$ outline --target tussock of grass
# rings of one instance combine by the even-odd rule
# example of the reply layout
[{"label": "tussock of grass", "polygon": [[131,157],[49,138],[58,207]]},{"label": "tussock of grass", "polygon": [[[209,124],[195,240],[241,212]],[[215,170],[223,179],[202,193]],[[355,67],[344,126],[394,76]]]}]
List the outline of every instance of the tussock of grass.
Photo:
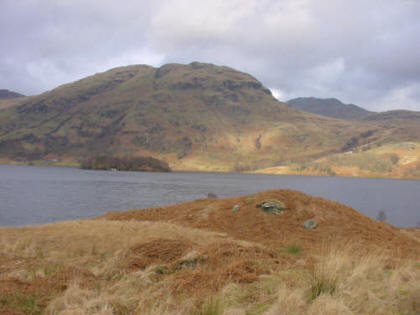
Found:
[{"label": "tussock of grass", "polygon": [[403,262],[390,269],[388,265],[389,257],[379,252],[360,255],[356,244],[346,245],[341,244],[324,249],[312,271],[308,275],[307,284],[297,288],[283,287],[279,290],[277,303],[270,310],[267,314],[416,314],[420,309],[420,305],[417,298],[420,291],[420,275],[414,263]]},{"label": "tussock of grass", "polygon": [[[183,261],[195,262],[180,268],[163,265],[151,265],[142,270],[125,271],[120,269],[119,261],[124,257],[124,253],[109,244],[108,251],[114,250],[115,258],[108,252],[103,262],[96,256],[100,254],[86,251],[82,258],[77,256],[69,260],[73,263],[89,263],[89,267],[101,280],[90,286],[83,282],[83,278],[76,277],[68,288],[51,299],[45,310],[46,314],[190,314],[198,315],[241,314],[395,314],[416,314],[420,306],[417,301],[420,291],[420,275],[416,263],[411,261],[402,261],[389,265],[390,257],[380,253],[360,254],[356,245],[348,245],[326,246],[315,259],[315,265],[308,269],[295,267],[284,269],[270,265],[272,269],[271,275],[254,277],[249,283],[235,281],[235,271],[244,273],[246,269],[240,270],[245,258],[256,254],[249,250],[246,255],[241,248],[241,254],[235,253],[237,247],[226,248],[226,243],[214,242],[219,251],[209,250],[221,262],[218,267],[207,253],[206,260],[198,262],[199,254],[192,252],[177,260],[178,264]],[[40,314],[42,307],[34,300],[30,303],[3,296],[0,302],[11,309],[24,310],[29,314]],[[213,287],[196,288],[192,291],[185,291],[188,287],[186,281],[182,290],[177,279],[192,280],[191,285],[197,280],[199,285],[219,284]],[[62,271],[61,264],[53,264],[45,267],[44,277]],[[224,268],[222,257],[229,254],[230,266],[237,266],[233,269]],[[44,259],[52,259],[53,247],[44,249]],[[31,244],[27,244],[20,253],[32,255]],[[213,246],[209,238],[201,242],[202,246]],[[143,238],[147,235],[146,226],[142,223]],[[214,282],[207,282],[202,279],[207,274]],[[184,230],[190,233],[194,236],[195,230]],[[222,279],[228,271],[228,281]],[[209,234],[216,242],[217,236]],[[111,222],[110,229],[118,222]],[[62,223],[61,229],[68,224]],[[171,225],[165,226],[171,231]],[[94,222],[99,225],[104,222]],[[246,263],[247,268],[253,268]],[[153,225],[148,228],[154,229]]]},{"label": "tussock of grass", "polygon": [[224,309],[223,302],[221,298],[217,296],[213,296],[203,303],[200,310],[199,311],[196,315],[221,315],[224,313]]}]

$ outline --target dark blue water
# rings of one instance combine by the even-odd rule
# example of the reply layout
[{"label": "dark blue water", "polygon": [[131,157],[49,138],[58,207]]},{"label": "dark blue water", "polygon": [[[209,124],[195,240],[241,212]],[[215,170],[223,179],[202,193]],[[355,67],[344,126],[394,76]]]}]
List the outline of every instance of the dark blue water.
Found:
[{"label": "dark blue water", "polygon": [[164,173],[99,171],[81,170],[76,168],[0,165],[0,225],[24,225],[98,216],[109,210],[120,210],[165,205],[206,197],[210,191],[221,197],[238,196],[271,189],[292,189],[333,200],[349,205],[371,217],[375,218],[380,210],[385,211],[389,223],[402,227],[416,226],[420,220],[420,181],[387,179],[304,176],[282,175],[181,172]]}]

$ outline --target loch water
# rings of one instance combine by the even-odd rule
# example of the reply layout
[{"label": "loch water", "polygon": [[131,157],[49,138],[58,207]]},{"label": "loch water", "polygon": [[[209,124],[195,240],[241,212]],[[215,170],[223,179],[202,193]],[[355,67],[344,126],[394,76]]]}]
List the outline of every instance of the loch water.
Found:
[{"label": "loch water", "polygon": [[420,224],[420,181],[392,179],[308,176],[253,174],[182,172],[160,173],[142,172],[93,171],[67,167],[8,165],[0,165],[0,226],[13,226],[46,223],[63,220],[94,217],[111,210],[120,210],[167,205],[206,197],[209,192],[214,193],[219,197],[239,196],[272,189],[289,189],[298,190],[314,196],[322,197],[348,205],[375,219],[380,211],[384,211],[388,222],[396,226],[411,227]]}]

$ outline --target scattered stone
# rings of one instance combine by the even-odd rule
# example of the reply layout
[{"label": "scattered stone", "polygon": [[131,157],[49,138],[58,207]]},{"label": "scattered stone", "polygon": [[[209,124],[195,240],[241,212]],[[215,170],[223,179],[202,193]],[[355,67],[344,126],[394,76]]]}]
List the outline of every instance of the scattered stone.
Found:
[{"label": "scattered stone", "polygon": [[218,198],[216,194],[214,193],[208,193],[207,198],[211,199],[215,199]]},{"label": "scattered stone", "polygon": [[233,211],[235,212],[239,211],[240,207],[240,206],[236,204],[236,205],[233,206]]},{"label": "scattered stone", "polygon": [[303,226],[308,229],[313,229],[317,227],[317,222],[313,219],[309,219],[307,220],[303,223]]},{"label": "scattered stone", "polygon": [[286,207],[284,203],[280,201],[275,199],[270,199],[272,200],[266,200],[262,202],[255,207],[260,208],[265,212],[271,214],[279,214],[286,209]]}]

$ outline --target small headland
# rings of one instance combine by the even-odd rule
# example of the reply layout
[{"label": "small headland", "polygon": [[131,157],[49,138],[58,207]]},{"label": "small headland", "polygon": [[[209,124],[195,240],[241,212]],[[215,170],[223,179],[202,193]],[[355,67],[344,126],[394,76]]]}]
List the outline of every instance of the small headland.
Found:
[{"label": "small headland", "polygon": [[290,190],[273,190],[245,196],[224,199],[208,198],[162,207],[109,212],[98,218],[34,226],[0,228],[0,313],[13,314],[203,314],[326,314],[380,314],[416,314],[420,308],[418,300],[420,289],[420,246],[419,229],[402,229],[369,218],[345,205]]}]

